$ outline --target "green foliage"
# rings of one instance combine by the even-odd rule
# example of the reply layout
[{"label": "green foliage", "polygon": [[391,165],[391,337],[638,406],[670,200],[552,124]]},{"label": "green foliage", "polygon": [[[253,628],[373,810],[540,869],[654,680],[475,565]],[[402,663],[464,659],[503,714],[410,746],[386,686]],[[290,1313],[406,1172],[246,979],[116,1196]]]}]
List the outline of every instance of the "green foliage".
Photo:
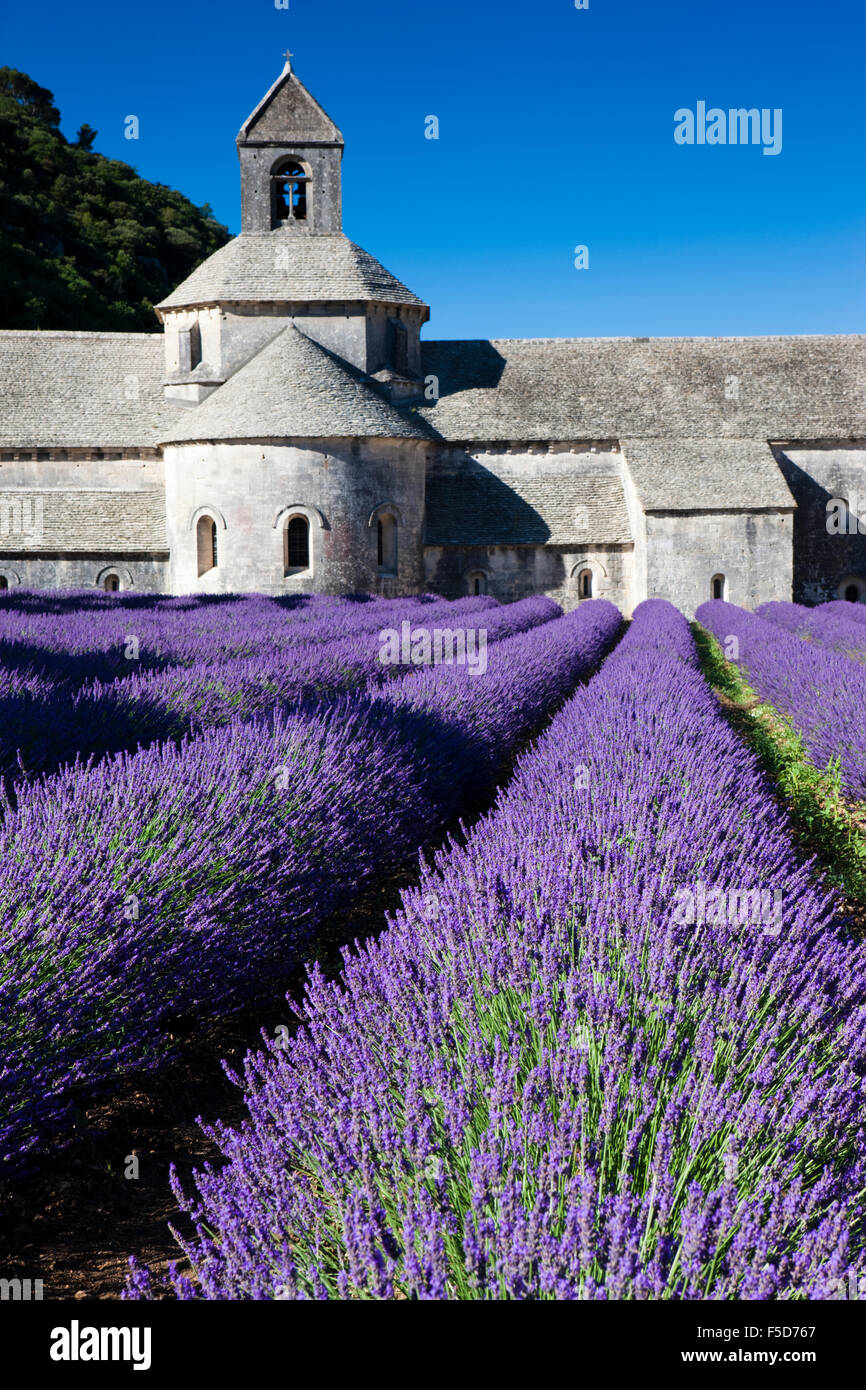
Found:
[{"label": "green foliage", "polygon": [[706,678],[722,696],[732,722],[744,736],[785,798],[796,831],[808,852],[817,857],[829,880],[844,892],[854,908],[866,907],[866,825],[862,806],[847,805],[841,791],[841,776],[838,761],[821,771],[811,763],[798,733],[787,718],[768,704],[761,702],[736,666],[726,660],[719,642],[697,622],[692,627]]},{"label": "green foliage", "polygon": [[97,132],[86,123],[80,127],[76,143],[68,142],[59,129],[60,116],[50,91],[38,86],[30,77],[9,67],[0,67],[0,328],[155,331],[157,326],[152,307],[229,239],[227,229],[215,220],[210,207],[197,208],[177,191],[141,179],[130,165],[98,155],[91,147]]}]

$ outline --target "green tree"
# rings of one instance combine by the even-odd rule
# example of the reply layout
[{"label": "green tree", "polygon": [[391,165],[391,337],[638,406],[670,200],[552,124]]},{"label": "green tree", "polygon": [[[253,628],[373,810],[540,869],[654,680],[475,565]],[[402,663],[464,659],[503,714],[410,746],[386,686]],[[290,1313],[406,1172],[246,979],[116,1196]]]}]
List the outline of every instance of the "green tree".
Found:
[{"label": "green tree", "polygon": [[154,331],[156,324],[152,306],[229,239],[227,229],[216,221],[209,205],[199,209],[176,190],[141,179],[129,164],[103,156],[92,148],[97,132],[85,122],[72,143],[63,136],[53,95],[25,73],[0,66],[0,328]]}]

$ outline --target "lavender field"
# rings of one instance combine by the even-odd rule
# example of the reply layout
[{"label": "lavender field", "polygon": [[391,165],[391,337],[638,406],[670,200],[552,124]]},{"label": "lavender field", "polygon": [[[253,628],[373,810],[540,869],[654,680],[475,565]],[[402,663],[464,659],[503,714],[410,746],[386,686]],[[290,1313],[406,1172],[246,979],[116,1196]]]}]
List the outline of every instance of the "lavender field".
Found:
[{"label": "lavender field", "polygon": [[[239,1018],[249,1030],[245,1061],[231,1072],[243,1113],[201,1122],[212,1159],[184,1179],[172,1168],[175,1215],[158,1255],[129,1240],[109,1295],[134,1300],[749,1300],[834,1299],[866,1272],[866,947],[845,898],[793,825],[783,794],[717,697],[686,618],[662,600],[641,603],[628,624],[610,602],[589,599],[567,614],[543,596],[504,605],[489,599],[175,598],[18,592],[0,599],[0,1190],[14,1204],[102,1142],[85,1120],[95,1105],[122,1107],[130,1087],[161,1094],[193,1041]],[[866,800],[866,626],[848,603],[810,610],[775,603],[754,614],[715,600],[697,618],[761,701],[796,728],[816,774],[837,765],[853,812]],[[297,973],[287,1028],[263,1026]],[[377,930],[359,933],[352,913],[379,903]],[[346,924],[336,965],[326,952],[335,920]]]},{"label": "lavender field", "polygon": [[[843,785],[852,799],[866,801],[866,664],[866,624],[839,612],[835,603],[811,610],[791,604],[768,604],[754,614],[718,600],[703,605],[696,616],[719,640],[730,643],[731,659],[743,668],[759,696],[790,719],[803,738],[815,765],[823,769],[835,760],[840,764]],[[857,606],[844,603],[843,607],[857,613]]]}]

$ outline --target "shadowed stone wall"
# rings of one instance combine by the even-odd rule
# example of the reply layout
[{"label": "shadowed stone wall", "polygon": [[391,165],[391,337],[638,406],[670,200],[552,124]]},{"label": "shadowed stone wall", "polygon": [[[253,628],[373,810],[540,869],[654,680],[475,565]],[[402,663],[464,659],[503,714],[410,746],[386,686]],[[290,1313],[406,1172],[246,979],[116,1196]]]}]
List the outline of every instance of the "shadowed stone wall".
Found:
[{"label": "shadowed stone wall", "polygon": [[474,576],[483,576],[485,590],[500,601],[511,602],[537,594],[546,594],[567,610],[578,603],[578,574],[588,568],[593,574],[592,597],[609,599],[628,614],[632,606],[632,547],[603,547],[589,546],[566,548],[543,546],[426,546],[424,551],[426,587],[449,598],[457,598],[472,593]]},{"label": "shadowed stone wall", "polygon": [[[814,604],[845,596],[845,591],[852,582],[859,587],[861,601],[866,601],[866,441],[855,444],[821,443],[807,447],[776,447],[774,453],[797,504],[794,522],[794,553],[793,586],[795,602]],[[828,531],[827,504],[833,499],[844,500],[851,509],[851,518],[842,534]]]}]

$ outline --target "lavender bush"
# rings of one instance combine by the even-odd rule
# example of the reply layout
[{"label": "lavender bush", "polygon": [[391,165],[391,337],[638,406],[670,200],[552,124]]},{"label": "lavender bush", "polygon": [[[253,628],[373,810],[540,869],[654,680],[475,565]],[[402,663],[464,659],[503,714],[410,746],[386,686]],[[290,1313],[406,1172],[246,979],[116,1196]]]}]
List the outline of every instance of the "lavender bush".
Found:
[{"label": "lavender bush", "polygon": [[866,604],[849,602],[844,600],[833,600],[821,606],[828,612],[831,612],[861,625],[866,624]]},{"label": "lavender bush", "polygon": [[73,768],[24,788],[0,831],[3,876],[0,890],[0,1079],[3,1089],[0,1150],[10,1172],[66,1125],[79,1087],[92,1091],[129,1068],[156,1065],[167,1053],[166,1022],[175,1015],[224,1012],[257,992],[270,976],[287,973],[323,918],[354,897],[367,881],[431,838],[495,773],[499,765],[601,657],[618,633],[621,617],[611,604],[594,600],[569,615],[494,645],[483,677],[464,667],[443,666],[416,674],[371,696],[360,692],[319,708],[229,724],[186,740],[110,759],[88,770]]},{"label": "lavender bush", "polygon": [[842,653],[856,660],[866,661],[866,623],[856,617],[858,605],[841,601],[812,608],[785,602],[773,602],[762,605],[755,611],[758,615],[806,640],[812,641],[824,648]]},{"label": "lavender bush", "polygon": [[[249,1055],[243,1074],[249,1118],[241,1129],[210,1129],[227,1162],[198,1172],[192,1196],[174,1187],[193,1234],[179,1241],[193,1265],[189,1277],[172,1272],[168,1290],[181,1299],[392,1298],[534,1299],[834,1297],[849,1272],[863,1269],[864,1113],[866,947],[851,940],[835,918],[836,900],[818,888],[792,848],[788,823],[754,758],[731,730],[698,670],[686,621],[665,604],[640,606],[629,633],[595,679],[566,705],[467,844],[443,849],[381,938],[345,955],[344,975],[335,983],[311,972],[301,1028],[286,1048]],[[128,1297],[157,1297],[166,1290],[133,1260]],[[741,895],[763,889],[774,910],[743,913]]]},{"label": "lavender bush", "polygon": [[470,618],[478,626],[481,613],[491,642],[562,614],[557,604],[541,597],[503,608],[486,598],[473,597],[452,603],[423,600],[382,600],[363,604],[319,599],[289,621],[271,599],[238,600],[220,608],[171,610],[170,623],[161,608],[152,630],[135,635],[136,651],[151,653],[151,670],[106,682],[94,678],[77,691],[72,681],[49,678],[52,662],[62,671],[98,663],[103,658],[133,664],[122,653],[130,634],[117,615],[85,612],[86,626],[78,626],[74,614],[61,634],[40,632],[39,657],[22,658],[16,671],[24,685],[6,698],[0,684],[0,775],[12,781],[50,771],[75,758],[99,757],[109,752],[132,751],[160,739],[172,739],[241,715],[264,713],[311,697],[321,698],[395,673],[378,662],[380,628],[408,621],[415,627]]},{"label": "lavender bush", "polygon": [[330,698],[342,691],[367,687],[407,673],[413,666],[383,664],[381,630],[398,630],[407,621],[413,634],[431,634],[444,625],[451,631],[470,617],[472,629],[480,628],[491,645],[563,615],[559,605],[542,595],[502,607],[482,608],[474,598],[470,609],[459,604],[430,606],[419,612],[392,600],[389,610],[376,606],[376,627],[362,627],[352,636],[290,644],[252,657],[203,663],[89,689],[75,699],[72,728],[63,739],[68,751],[103,751],[118,747],[119,731],[128,730],[126,738],[140,745],[157,738],[173,737],[229,722],[232,718],[264,714],[305,701]]},{"label": "lavender bush", "polygon": [[821,771],[839,760],[842,786],[849,797],[860,800],[866,799],[866,729],[863,724],[866,707],[866,672],[862,665],[812,642],[805,641],[764,618],[717,599],[700,606],[696,617],[726,648],[726,654],[734,651],[726,639],[735,638],[738,645],[731,659],[741,666],[758,695],[788,717],[801,736],[811,759]]},{"label": "lavender bush", "polygon": [[[62,610],[39,612],[0,605],[0,665],[29,669],[66,688],[77,688],[95,679],[110,680],[138,669],[161,669],[170,665],[244,654],[284,640],[293,628],[311,628],[331,613],[331,606],[318,600],[288,611],[265,597],[227,598],[220,605],[198,599],[148,599],[132,608],[73,606],[72,598]],[[127,638],[134,638],[138,655],[127,655]],[[351,605],[350,614],[357,618],[357,606]]]},{"label": "lavender bush", "polygon": [[[27,670],[65,688],[78,688],[95,680],[107,681],[142,670],[161,670],[172,665],[191,666],[270,655],[274,650],[336,641],[378,629],[398,607],[411,619],[446,613],[466,614],[499,607],[496,600],[486,596],[466,598],[449,604],[433,595],[398,600],[309,596],[275,599],[259,595],[193,596],[167,599],[137,595],[134,606],[88,606],[76,590],[69,599],[55,600],[45,596],[46,612],[0,604],[0,667]],[[133,638],[134,654],[127,649]]]}]

